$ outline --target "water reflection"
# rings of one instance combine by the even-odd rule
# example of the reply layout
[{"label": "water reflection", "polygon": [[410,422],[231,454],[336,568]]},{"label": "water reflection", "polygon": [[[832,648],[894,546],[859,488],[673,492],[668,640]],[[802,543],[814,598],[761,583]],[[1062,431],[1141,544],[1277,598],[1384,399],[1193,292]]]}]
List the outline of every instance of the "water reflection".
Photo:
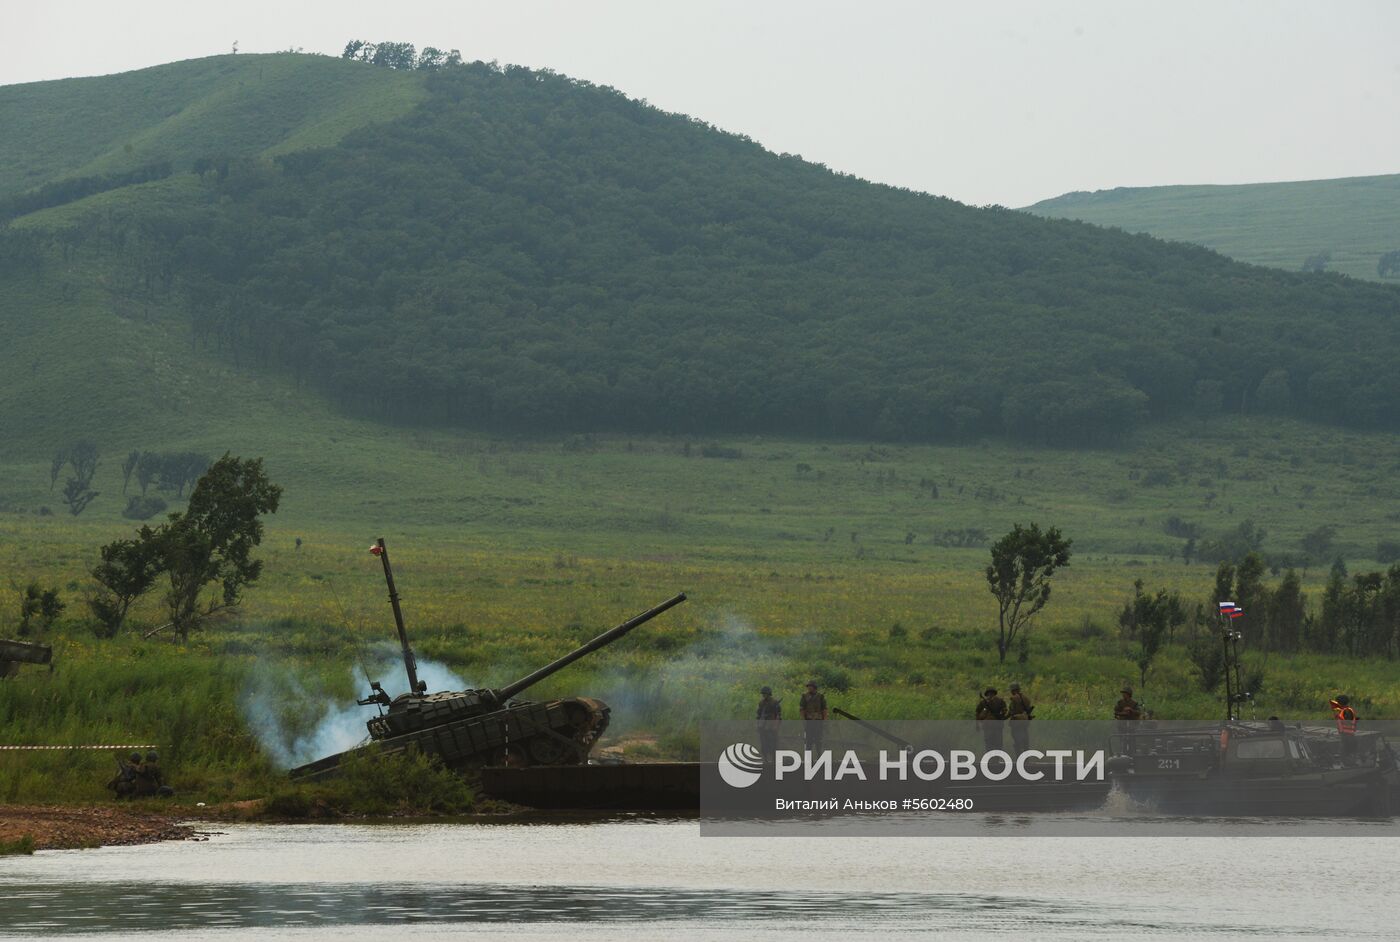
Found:
[{"label": "water reflection", "polygon": [[[344,925],[594,923],[715,925],[726,923],[837,927],[868,925],[874,919],[887,928],[931,928],[937,925],[956,925],[966,929],[985,921],[988,929],[1011,922],[1083,923],[1086,917],[1124,932],[1151,926],[1110,912],[1086,913],[1084,903],[954,894],[679,889],[674,887],[498,886],[318,884],[167,884],[99,883],[9,886],[0,906],[2,931],[28,935],[119,930],[124,932],[313,927]],[[1193,926],[1177,924],[1176,929],[1189,931]]]},{"label": "water reflection", "polygon": [[[682,937],[689,941],[785,939],[809,927],[845,939],[881,942],[923,935],[971,940],[1002,932],[1024,932],[1040,942],[1153,936],[1256,935],[1262,938],[1377,937],[1393,932],[1391,913],[1400,911],[1400,882],[1385,880],[1334,881],[1325,877],[1366,863],[1370,873],[1388,873],[1400,858],[1400,845],[1385,827],[1357,825],[1354,837],[1336,840],[1289,836],[1239,839],[1228,821],[1188,823],[1186,838],[976,836],[894,841],[875,837],[772,837],[762,827],[747,837],[707,838],[695,822],[633,820],[584,824],[226,825],[211,840],[0,858],[0,934],[24,938],[60,935],[146,940],[156,931],[177,939],[341,940],[356,926],[413,928],[415,936],[508,935],[512,941]],[[1007,816],[998,830],[1035,833],[1024,820]]]}]

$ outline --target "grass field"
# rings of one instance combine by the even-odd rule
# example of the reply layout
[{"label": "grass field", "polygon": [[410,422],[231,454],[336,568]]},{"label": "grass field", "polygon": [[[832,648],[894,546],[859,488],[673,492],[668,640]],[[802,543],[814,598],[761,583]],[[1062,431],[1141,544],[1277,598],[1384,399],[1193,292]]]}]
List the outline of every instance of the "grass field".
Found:
[{"label": "grass field", "polygon": [[1235,185],[1142,187],[1066,194],[1025,208],[1036,215],[1076,219],[1135,232],[1144,232],[1164,239],[1197,243],[1244,262],[1297,271],[1305,259],[1325,251],[1333,256],[1327,270],[1376,281],[1379,256],[1400,248],[1400,174],[1330,180]]},{"label": "grass field", "polygon": [[[295,749],[332,705],[341,709],[365,687],[361,661],[375,678],[399,685],[381,573],[365,549],[376,535],[389,539],[417,652],[472,685],[502,685],[678,590],[692,601],[536,688],[540,696],[587,692],[614,705],[615,731],[640,754],[690,755],[701,720],[748,715],[755,688],[768,682],[792,699],[809,675],[824,679],[834,704],[874,718],[966,716],[983,684],[1022,680],[1047,718],[1103,717],[1120,682],[1137,676],[1115,619],[1136,578],[1206,600],[1213,567],[1182,562],[1161,524],[1175,514],[1217,532],[1251,517],[1267,529],[1266,550],[1291,551],[1302,533],[1326,523],[1338,526],[1338,551],[1360,569],[1400,518],[1393,478],[1400,446],[1391,436],[1354,435],[1290,424],[1224,422],[1204,428],[1167,428],[1118,452],[1061,452],[992,445],[952,448],[751,440],[717,442],[589,436],[549,440],[504,440],[468,435],[399,433],[341,418],[321,428],[290,423],[243,431],[234,451],[267,455],[270,474],[288,488],[283,511],[269,520],[265,576],[238,617],[179,645],[129,634],[103,643],[82,624],[82,594],[97,545],[134,527],[119,517],[121,480],[115,459],[103,462],[97,487],[107,495],[76,521],[48,496],[48,463],[20,460],[3,466],[9,512],[0,515],[0,559],[15,590],[32,578],[61,588],[71,607],[54,630],[56,672],[30,669],[0,686],[0,715],[10,742],[159,741],[191,801],[265,793],[277,779],[274,756]],[[990,536],[1029,520],[1062,527],[1077,550],[1035,632],[1029,663],[998,665],[991,635],[996,611],[981,574],[987,548],[938,546],[947,532],[981,528]],[[1391,663],[1272,655],[1258,710],[1320,716],[1327,697],[1344,688],[1363,698],[1367,716],[1400,716],[1400,686]],[[99,798],[111,757],[11,755],[0,761],[0,800],[25,801],[56,791],[78,798]],[[1180,642],[1159,657],[1143,696],[1161,717],[1215,716],[1215,700],[1201,691]],[[154,597],[134,611],[134,629],[161,622]],[[0,603],[0,635],[17,620],[18,597]],[[1315,566],[1306,576],[1315,593],[1322,572]],[[38,517],[33,510],[51,502],[59,513]],[[174,444],[216,445],[195,437]]]}]

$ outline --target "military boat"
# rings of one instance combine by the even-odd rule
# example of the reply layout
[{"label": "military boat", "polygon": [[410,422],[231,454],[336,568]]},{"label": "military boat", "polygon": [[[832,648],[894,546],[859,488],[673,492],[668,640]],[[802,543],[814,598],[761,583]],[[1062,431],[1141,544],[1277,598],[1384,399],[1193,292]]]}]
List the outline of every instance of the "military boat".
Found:
[{"label": "military boat", "polygon": [[347,752],[334,754],[291,770],[291,777],[308,781],[335,774],[345,757],[358,753],[381,756],[399,753],[417,753],[436,757],[448,768],[460,771],[491,766],[521,767],[582,765],[587,762],[589,753],[608,726],[611,711],[603,701],[585,696],[539,701],[517,699],[518,695],[572,663],[620,639],[629,632],[687,599],[683,592],[639,614],[524,677],[498,688],[429,693],[417,674],[416,661],[408,639],[386,545],[380,538],[370,550],[382,562],[409,687],[407,692],[391,698],[378,682],[371,682],[371,694],[357,703],[379,707],[380,714],[367,720],[368,741]]},{"label": "military boat", "polygon": [[1344,736],[1340,729],[1277,720],[1245,721],[1240,717],[1240,707],[1253,699],[1240,683],[1239,648],[1241,634],[1226,624],[1221,631],[1226,664],[1225,721],[1211,724],[1122,721],[1111,741],[1110,778],[1131,798],[1165,814],[1240,816],[1339,816],[1386,817],[1393,813],[1400,798],[1400,770],[1395,749],[1379,730],[1358,729]]}]

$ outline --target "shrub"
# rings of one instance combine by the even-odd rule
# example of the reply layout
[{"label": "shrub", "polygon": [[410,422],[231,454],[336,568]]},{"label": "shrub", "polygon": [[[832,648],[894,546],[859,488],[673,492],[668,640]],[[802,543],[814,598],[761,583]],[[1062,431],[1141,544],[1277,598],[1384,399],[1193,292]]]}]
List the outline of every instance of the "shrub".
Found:
[{"label": "shrub", "polygon": [[44,630],[51,628],[53,623],[65,608],[56,587],[43,588],[36,582],[31,582],[24,590],[20,597],[20,618],[18,632],[19,636],[28,636],[35,625]]},{"label": "shrub", "polygon": [[817,680],[821,687],[839,693],[846,693],[851,689],[852,683],[850,675],[846,670],[832,667],[828,665],[823,665],[814,670],[812,677]]},{"label": "shrub", "polygon": [[974,548],[986,545],[989,540],[986,530],[979,528],[964,528],[960,529],[938,531],[933,538],[934,544],[941,547],[958,548]]},{"label": "shrub", "polygon": [[1186,520],[1178,515],[1171,515],[1164,521],[1162,529],[1165,534],[1183,539],[1198,539],[1204,534],[1200,525]]},{"label": "shrub", "polygon": [[[473,792],[461,776],[445,768],[436,758],[420,754],[377,755],[372,749],[350,754],[342,761],[338,776],[314,787],[304,795],[308,812],[316,800],[333,813],[372,816],[431,813],[460,813],[470,810],[474,801]],[[275,798],[281,807],[294,811],[302,807],[301,800],[280,792]]]},{"label": "shrub", "polygon": [[265,811],[269,816],[281,818],[305,818],[311,815],[313,803],[305,790],[291,786],[270,796],[265,806]]},{"label": "shrub", "polygon": [[1140,483],[1142,487],[1170,486],[1176,483],[1177,478],[1174,472],[1165,468],[1153,468],[1141,476]]},{"label": "shrub", "polygon": [[35,851],[35,843],[32,835],[23,835],[18,840],[6,842],[0,840],[0,856],[13,855],[32,855]]},{"label": "shrub", "polygon": [[157,496],[146,497],[134,495],[129,498],[126,508],[121,512],[124,518],[132,520],[146,520],[166,510],[168,505],[165,500]]}]

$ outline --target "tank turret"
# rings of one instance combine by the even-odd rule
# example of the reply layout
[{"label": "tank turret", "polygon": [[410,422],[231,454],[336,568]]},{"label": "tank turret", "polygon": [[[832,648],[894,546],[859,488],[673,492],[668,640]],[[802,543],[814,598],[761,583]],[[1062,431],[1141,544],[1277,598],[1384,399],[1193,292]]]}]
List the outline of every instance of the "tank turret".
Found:
[{"label": "tank turret", "polygon": [[[578,660],[614,642],[632,630],[686,600],[683,592],[603,633],[556,660],[503,687],[429,693],[417,676],[415,659],[405,631],[386,546],[381,538],[370,550],[383,564],[410,690],[391,699],[379,683],[371,683],[371,694],[358,703],[381,706],[382,713],[366,722],[369,735],[381,752],[417,751],[438,757],[448,767],[460,770],[491,765],[564,765],[585,763],[590,750],[608,726],[610,710],[601,700],[584,697],[539,701],[517,700],[517,695]],[[334,773],[345,752],[291,770],[294,778],[315,778]]]}]

